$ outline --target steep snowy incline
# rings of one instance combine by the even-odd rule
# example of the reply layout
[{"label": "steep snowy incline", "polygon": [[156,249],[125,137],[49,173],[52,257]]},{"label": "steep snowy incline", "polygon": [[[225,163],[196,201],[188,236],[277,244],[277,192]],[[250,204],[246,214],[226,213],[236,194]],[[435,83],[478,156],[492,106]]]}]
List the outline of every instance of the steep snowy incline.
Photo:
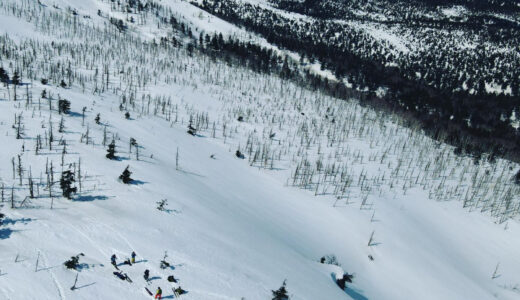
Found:
[{"label": "steep snowy incline", "polygon": [[[270,299],[285,279],[291,299],[401,299],[518,299],[520,228],[517,217],[500,224],[485,212],[469,212],[456,201],[432,201],[429,194],[440,182],[431,179],[424,187],[407,187],[406,176],[397,172],[395,184],[384,181],[363,199],[364,185],[352,185],[344,199],[321,189],[301,189],[289,184],[298,156],[315,163],[314,156],[352,164],[354,182],[381,172],[388,178],[402,159],[360,133],[337,147],[303,140],[314,138],[313,129],[344,122],[346,117],[337,111],[336,121],[323,121],[326,108],[351,110],[356,124],[370,124],[368,128],[342,128],[357,132],[375,132],[390,127],[387,139],[396,141],[392,148],[401,148],[399,141],[410,139],[407,148],[411,156],[425,150],[414,143],[417,132],[408,131],[386,117],[370,122],[375,113],[353,101],[346,103],[300,87],[276,77],[254,72],[178,48],[146,48],[154,53],[134,53],[136,59],[118,66],[127,51],[137,51],[136,42],[116,38],[123,34],[102,29],[103,19],[95,17],[98,8],[109,14],[109,1],[69,1],[79,12],[92,14],[78,22],[99,26],[98,31],[112,37],[114,52],[96,48],[99,41],[76,35],[84,49],[71,47],[76,41],[56,46],[54,37],[36,32],[30,20],[8,16],[0,8],[0,30],[13,38],[5,43],[33,50],[35,38],[55,56],[37,52],[35,61],[27,59],[40,77],[39,68],[53,67],[45,70],[51,75],[57,61],[71,61],[76,78],[72,86],[59,87],[59,80],[45,85],[22,73],[23,85],[18,87],[18,101],[13,100],[13,86],[0,86],[0,184],[3,194],[0,212],[7,215],[0,228],[0,299],[150,299],[144,288],[163,287],[165,299],[173,299],[171,288],[180,286],[189,292],[180,299]],[[279,158],[273,168],[263,168],[251,161],[245,145],[263,135],[269,136],[272,129],[277,135],[268,139]],[[79,169],[81,161],[82,189],[71,201],[58,196],[61,170]],[[134,250],[138,254],[135,266],[119,266],[134,282],[121,281],[113,275],[109,256],[116,254],[120,263]],[[445,160],[458,163],[452,169],[476,170],[472,178],[493,168],[488,165],[474,167],[472,158],[455,159],[446,153]],[[354,282],[343,292],[332,279],[343,272],[355,273]],[[448,166],[439,179],[468,188],[472,179],[447,175]],[[106,131],[107,143],[115,139],[118,160],[105,158],[107,146],[101,145]],[[0,65],[10,71],[23,64],[13,56],[0,56]],[[52,161],[54,173],[53,199],[49,198],[45,171]],[[79,272],[64,268],[63,262],[81,252]],[[60,115],[57,110],[59,98],[71,100],[71,113]],[[319,259],[326,254],[335,254],[342,266],[319,264]],[[117,179],[127,165],[135,181],[127,186]],[[320,137],[337,134],[337,140],[343,139],[341,131],[329,126],[315,134]],[[483,176],[480,185],[498,188],[510,187]],[[191,118],[193,124],[205,124],[194,136],[185,133]],[[28,199],[29,178],[35,180],[38,198]],[[103,78],[105,65],[99,62],[110,53],[109,79]],[[432,156],[452,151],[445,145],[439,145],[428,154]],[[154,28],[152,22],[125,33],[131,35]],[[147,285],[142,277],[145,269],[150,269],[151,285]],[[78,58],[78,53],[91,47],[93,56]],[[23,123],[23,138],[16,139],[17,123]],[[157,202],[167,198],[166,211],[157,210]],[[166,250],[170,268],[159,268]],[[40,12],[56,11],[47,0]],[[51,150],[46,139],[52,130],[55,139]],[[244,160],[234,155],[237,148],[248,156]],[[18,162],[22,165],[23,182],[19,185]],[[175,285],[166,281],[169,274],[180,280]],[[134,138],[139,146],[129,148],[129,139]],[[35,154],[38,140],[45,144]],[[420,174],[419,167],[411,167],[413,173]],[[76,289],[70,290],[78,273]],[[16,209],[11,208],[12,192]],[[237,115],[244,116],[243,122],[237,121]],[[507,166],[501,160],[494,166]],[[494,170],[508,174],[512,170]],[[14,21],[17,28],[7,26]]]}]

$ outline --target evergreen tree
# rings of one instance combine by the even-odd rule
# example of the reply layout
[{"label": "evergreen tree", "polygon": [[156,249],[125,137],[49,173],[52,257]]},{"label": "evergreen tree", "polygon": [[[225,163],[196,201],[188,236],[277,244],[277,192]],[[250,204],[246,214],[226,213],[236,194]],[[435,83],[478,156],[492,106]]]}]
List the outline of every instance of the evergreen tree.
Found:
[{"label": "evergreen tree", "polygon": [[68,199],[72,199],[72,193],[76,193],[77,189],[76,187],[72,187],[72,185],[75,181],[74,174],[69,170],[62,172],[62,176],[60,180],[60,186],[62,190],[63,194],[63,196],[67,198]]},{"label": "evergreen tree", "polygon": [[272,290],[273,298],[271,299],[276,300],[287,300],[289,299],[289,295],[288,297],[286,287],[286,282],[285,279],[281,287],[277,290],[276,291]]},{"label": "evergreen tree", "polygon": [[127,166],[123,172],[119,177],[119,179],[123,181],[123,183],[128,184],[132,182],[134,180],[130,177],[132,173],[132,172],[129,171],[129,166]]},{"label": "evergreen tree", "polygon": [[1,82],[7,85],[9,82],[9,77],[7,73],[4,69],[0,67],[0,82]]},{"label": "evergreen tree", "polygon": [[196,130],[197,132],[196,128],[193,127],[192,122],[192,116],[190,116],[189,122],[188,129],[187,133],[194,136],[196,135]]},{"label": "evergreen tree", "polygon": [[64,99],[60,99],[58,102],[58,108],[60,115],[61,113],[68,114],[70,111],[70,101]]},{"label": "evergreen tree", "polygon": [[106,155],[107,158],[112,160],[116,158],[115,153],[115,140],[111,140],[113,141],[108,145],[107,153],[108,152]]},{"label": "evergreen tree", "polygon": [[21,83],[20,77],[18,73],[18,71],[14,71],[16,72],[14,73],[12,78],[11,83],[15,85],[20,85]]},{"label": "evergreen tree", "polygon": [[520,170],[519,170],[514,177],[514,182],[519,185],[520,185]]},{"label": "evergreen tree", "polygon": [[14,101],[18,100],[17,99],[17,87],[21,82],[20,77],[17,70],[15,72],[11,80],[11,82],[14,86]]}]

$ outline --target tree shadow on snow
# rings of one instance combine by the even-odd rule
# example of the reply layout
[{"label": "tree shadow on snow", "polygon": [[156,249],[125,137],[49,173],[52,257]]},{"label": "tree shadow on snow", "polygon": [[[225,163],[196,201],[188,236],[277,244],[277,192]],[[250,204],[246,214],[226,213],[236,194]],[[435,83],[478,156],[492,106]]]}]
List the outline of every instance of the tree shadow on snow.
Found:
[{"label": "tree shadow on snow", "polygon": [[178,171],[185,174],[190,175],[196,176],[198,177],[205,178],[206,176],[199,174],[189,171],[181,169],[178,170]]},{"label": "tree shadow on snow", "polygon": [[14,231],[8,228],[3,228],[1,229],[0,230],[0,240],[7,239],[8,239],[13,232]]},{"label": "tree shadow on snow", "polygon": [[75,288],[75,290],[83,288],[94,285],[95,284],[97,283],[95,282],[87,284],[86,284]]},{"label": "tree shadow on snow", "polygon": [[26,224],[32,221],[34,221],[34,219],[29,218],[13,219],[7,218],[2,221],[2,225],[13,225],[17,223],[21,223],[25,225]]},{"label": "tree shadow on snow", "polygon": [[133,185],[143,185],[149,182],[145,182],[140,180],[133,180],[128,184]]},{"label": "tree shadow on snow", "polygon": [[149,261],[145,259],[144,259],[140,260],[138,260],[133,264],[144,263]]},{"label": "tree shadow on snow", "polygon": [[38,271],[44,271],[53,269],[61,266],[61,264],[53,266],[48,267],[40,268],[38,268],[37,272]]},{"label": "tree shadow on snow", "polygon": [[97,266],[103,267],[103,265],[101,264],[98,265],[94,264],[81,263],[77,266],[76,270],[80,272],[84,270],[88,270]]},{"label": "tree shadow on snow", "polygon": [[123,161],[130,160],[130,158],[121,156],[117,156],[112,160],[119,161]]},{"label": "tree shadow on snow", "polygon": [[69,111],[68,115],[72,117],[81,117],[84,116],[80,113],[75,112],[71,111]]},{"label": "tree shadow on snow", "polygon": [[89,202],[99,200],[107,200],[108,198],[107,196],[97,195],[98,196],[86,195],[81,195],[83,196],[79,196],[73,199],[73,201],[80,202]]}]

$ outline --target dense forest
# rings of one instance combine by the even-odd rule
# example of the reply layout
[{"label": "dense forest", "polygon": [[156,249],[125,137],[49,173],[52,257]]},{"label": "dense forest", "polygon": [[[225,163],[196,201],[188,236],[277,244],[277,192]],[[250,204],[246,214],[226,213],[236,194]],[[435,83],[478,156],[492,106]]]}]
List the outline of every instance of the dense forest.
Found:
[{"label": "dense forest", "polygon": [[[365,101],[393,111],[399,111],[411,121],[418,121],[426,132],[438,139],[457,146],[456,153],[469,153],[478,158],[483,151],[516,160],[520,159],[520,134],[516,126],[512,126],[516,116],[520,116],[519,98],[520,92],[520,29],[513,12],[506,17],[499,12],[519,10],[515,1],[501,6],[492,1],[471,1],[472,5],[458,1],[468,7],[455,7],[457,13],[447,12],[427,1],[392,1],[375,3],[371,1],[301,1],[271,0],[273,7],[240,1],[216,1],[204,0],[201,4],[192,3],[213,14],[265,37],[267,41],[280,47],[301,54],[300,64],[304,66],[318,61],[323,69],[331,70],[339,80],[340,84],[335,84],[333,89],[347,89],[363,92]],[[373,37],[372,31],[389,32],[405,41],[400,45]],[[287,11],[299,13],[287,15]]]}]

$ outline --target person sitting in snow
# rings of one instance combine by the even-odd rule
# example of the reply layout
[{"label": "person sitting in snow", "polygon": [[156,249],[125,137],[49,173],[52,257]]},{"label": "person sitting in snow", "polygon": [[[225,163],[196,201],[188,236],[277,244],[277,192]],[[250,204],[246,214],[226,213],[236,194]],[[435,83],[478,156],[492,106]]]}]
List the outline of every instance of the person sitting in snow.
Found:
[{"label": "person sitting in snow", "polygon": [[135,261],[136,253],[133,251],[131,255],[131,263],[134,264],[135,264]]},{"label": "person sitting in snow", "polygon": [[161,300],[162,294],[162,290],[159,286],[158,288],[155,296],[155,299],[157,299]]},{"label": "person sitting in snow", "polygon": [[113,272],[114,275],[118,277],[118,278],[122,280],[126,280],[127,279],[127,275],[121,272]]}]

